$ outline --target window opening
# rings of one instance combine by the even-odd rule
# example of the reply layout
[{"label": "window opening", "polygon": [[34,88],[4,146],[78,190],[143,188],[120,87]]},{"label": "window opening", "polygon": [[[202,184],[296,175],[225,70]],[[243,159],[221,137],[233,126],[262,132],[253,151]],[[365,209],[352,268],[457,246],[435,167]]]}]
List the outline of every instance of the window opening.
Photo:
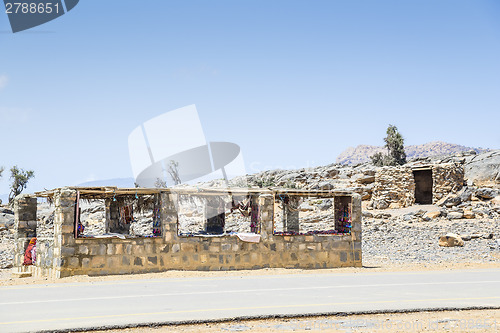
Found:
[{"label": "window opening", "polygon": [[335,205],[335,229],[340,233],[350,233],[352,226],[352,214],[351,216],[352,202],[351,197],[347,196],[339,196],[334,199]]},{"label": "window opening", "polygon": [[[344,234],[350,232],[350,215],[350,211],[347,207],[346,216],[342,215],[342,220],[347,221],[344,223],[340,223],[339,219],[341,219],[340,215],[338,216],[337,210],[345,207],[339,203],[335,206],[335,202],[339,202],[339,197],[311,197],[298,195],[284,194],[277,194],[275,197],[274,222],[273,233],[276,235],[300,235],[323,234]],[[346,198],[350,200],[350,197],[343,197]]]},{"label": "window opening", "polygon": [[208,235],[227,235],[241,233],[260,233],[258,196],[254,195],[204,195],[180,194],[178,197],[178,235],[183,236]]},{"label": "window opening", "polygon": [[85,238],[113,236],[142,237],[154,237],[161,236],[161,202],[159,193],[149,195],[120,195],[122,196],[115,195],[111,198],[103,199],[82,199],[79,203],[79,214],[76,215],[75,222],[77,230],[77,236]]}]

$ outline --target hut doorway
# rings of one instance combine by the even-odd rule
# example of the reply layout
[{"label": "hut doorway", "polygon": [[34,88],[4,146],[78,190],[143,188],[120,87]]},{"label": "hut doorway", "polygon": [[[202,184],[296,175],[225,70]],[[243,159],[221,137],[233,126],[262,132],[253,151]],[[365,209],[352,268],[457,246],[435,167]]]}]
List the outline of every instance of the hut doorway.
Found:
[{"label": "hut doorway", "polygon": [[433,186],[432,171],[429,167],[429,169],[423,169],[413,170],[413,174],[415,183],[415,203],[420,204],[432,204],[433,193],[432,192]]}]

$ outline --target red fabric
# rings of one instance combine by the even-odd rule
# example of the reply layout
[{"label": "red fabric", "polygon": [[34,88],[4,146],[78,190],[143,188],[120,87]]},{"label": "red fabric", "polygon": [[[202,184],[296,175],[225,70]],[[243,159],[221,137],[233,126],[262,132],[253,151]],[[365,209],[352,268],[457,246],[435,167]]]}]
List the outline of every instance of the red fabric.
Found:
[{"label": "red fabric", "polygon": [[23,265],[33,265],[32,256],[32,248],[36,245],[34,244],[30,242],[30,243],[27,248],[25,252]]}]

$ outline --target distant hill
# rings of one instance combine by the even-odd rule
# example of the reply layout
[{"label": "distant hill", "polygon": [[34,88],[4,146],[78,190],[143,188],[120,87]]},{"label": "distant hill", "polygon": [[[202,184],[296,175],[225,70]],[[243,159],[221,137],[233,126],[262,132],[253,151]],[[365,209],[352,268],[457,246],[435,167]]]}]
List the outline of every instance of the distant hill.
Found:
[{"label": "distant hill", "polygon": [[[409,159],[439,155],[448,155],[460,152],[473,150],[479,153],[490,150],[489,149],[475,148],[454,144],[436,141],[424,144],[405,146],[405,151],[407,155],[407,159]],[[356,148],[350,147],[337,156],[336,163],[352,165],[362,163],[369,161],[371,156],[378,152],[386,153],[386,149],[380,146],[362,145],[358,145]]]}]

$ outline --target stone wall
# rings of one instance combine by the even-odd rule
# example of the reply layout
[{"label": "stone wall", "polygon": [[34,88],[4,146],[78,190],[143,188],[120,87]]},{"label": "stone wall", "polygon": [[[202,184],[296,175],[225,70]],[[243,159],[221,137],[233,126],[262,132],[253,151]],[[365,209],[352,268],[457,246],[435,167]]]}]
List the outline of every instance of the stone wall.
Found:
[{"label": "stone wall", "polygon": [[463,165],[456,163],[448,163],[444,164],[438,164],[432,165],[433,191],[433,203],[435,203],[447,195],[451,193],[457,193],[463,187],[464,179],[464,170]]},{"label": "stone wall", "polygon": [[[383,167],[377,170],[375,177],[372,199],[372,207],[375,209],[398,208],[412,206],[415,202],[415,182],[411,167],[402,166],[398,167]],[[464,179],[464,170],[462,165],[458,163],[445,163],[440,164],[434,164],[427,167],[432,170],[432,202],[435,203],[445,196],[451,193],[456,193],[463,187]]]},{"label": "stone wall", "polygon": [[415,184],[413,176],[412,169],[407,167],[393,167],[388,166],[378,169],[375,175],[375,183],[372,196],[372,207],[376,209],[397,208],[412,206],[415,201],[414,193],[415,191]]},{"label": "stone wall", "polygon": [[[175,205],[178,194],[167,192],[161,193],[162,209],[161,213],[162,225],[162,237],[146,238],[74,238],[73,230],[76,190],[62,189],[54,194],[56,208],[54,219],[54,235],[53,244],[45,249],[46,253],[39,256],[41,266],[36,265],[32,268],[37,276],[50,276],[56,278],[80,274],[93,275],[122,274],[156,272],[168,270],[221,270],[254,269],[272,267],[299,268],[325,268],[355,266],[361,266],[361,197],[357,194],[348,194],[352,199],[352,225],[351,234],[333,235],[306,235],[284,236],[273,235],[274,195],[269,193],[261,193],[258,197],[261,231],[261,241],[257,243],[242,242],[238,237],[230,235],[218,236],[201,236],[183,237],[178,235],[178,218]],[[15,265],[21,270],[19,261]]]}]

